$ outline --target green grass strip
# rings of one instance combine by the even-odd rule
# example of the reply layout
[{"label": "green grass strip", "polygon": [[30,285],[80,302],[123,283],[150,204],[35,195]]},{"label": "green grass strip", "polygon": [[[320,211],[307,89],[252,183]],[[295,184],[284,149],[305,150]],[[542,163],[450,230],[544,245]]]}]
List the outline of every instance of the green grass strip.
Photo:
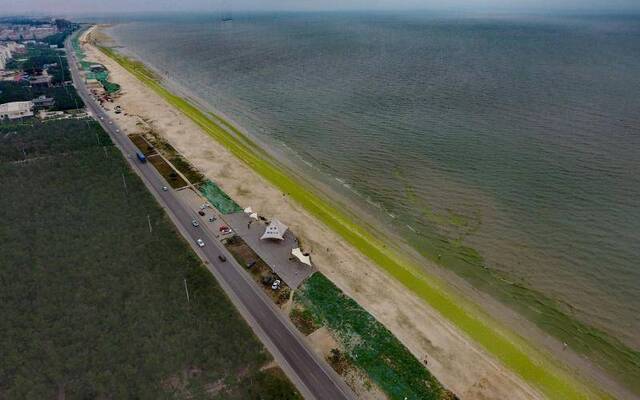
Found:
[{"label": "green grass strip", "polygon": [[305,187],[279,167],[244,135],[233,127],[231,134],[220,125],[232,126],[216,116],[217,123],[185,99],[174,94],[162,86],[157,76],[138,61],[133,61],[109,48],[100,47],[101,51],[114,60],[169,103],[184,114],[238,158],[276,187],[286,193],[310,213],[336,232],[344,239],[435,309],[509,368],[550,398],[567,400],[576,399],[610,398],[609,396],[579,381],[541,352],[535,349],[514,333],[501,328],[477,307],[459,298],[454,298],[448,293],[441,281],[429,276],[416,265],[363,227],[354,222],[352,218],[316,193]]}]

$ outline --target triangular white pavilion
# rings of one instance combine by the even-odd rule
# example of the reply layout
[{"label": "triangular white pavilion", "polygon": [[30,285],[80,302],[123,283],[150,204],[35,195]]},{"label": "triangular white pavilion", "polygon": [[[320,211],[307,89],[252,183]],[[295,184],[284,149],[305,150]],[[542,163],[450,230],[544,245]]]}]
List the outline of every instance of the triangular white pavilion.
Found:
[{"label": "triangular white pavilion", "polygon": [[295,248],[291,250],[291,254],[296,257],[299,261],[307,265],[311,266],[310,256],[303,254],[300,248]]},{"label": "triangular white pavilion", "polygon": [[260,239],[273,239],[284,240],[283,237],[288,228],[288,227],[275,218],[267,227],[264,233]]}]

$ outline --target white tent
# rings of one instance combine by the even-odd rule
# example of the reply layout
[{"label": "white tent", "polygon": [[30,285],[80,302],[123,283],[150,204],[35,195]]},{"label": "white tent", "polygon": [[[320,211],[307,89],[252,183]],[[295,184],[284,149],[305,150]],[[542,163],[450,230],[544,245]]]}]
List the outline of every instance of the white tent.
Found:
[{"label": "white tent", "polygon": [[297,258],[301,262],[307,265],[311,266],[310,256],[304,255],[300,249],[301,248],[296,248],[291,251],[291,254]]},{"label": "white tent", "polygon": [[251,207],[249,206],[250,207],[246,207],[244,210],[245,213],[249,214],[253,213],[253,211]]},{"label": "white tent", "polygon": [[267,227],[264,233],[260,239],[273,239],[284,240],[283,236],[288,228],[288,227],[275,218]]},{"label": "white tent", "polygon": [[248,216],[253,219],[258,220],[258,214],[254,212],[255,213],[252,213]]}]

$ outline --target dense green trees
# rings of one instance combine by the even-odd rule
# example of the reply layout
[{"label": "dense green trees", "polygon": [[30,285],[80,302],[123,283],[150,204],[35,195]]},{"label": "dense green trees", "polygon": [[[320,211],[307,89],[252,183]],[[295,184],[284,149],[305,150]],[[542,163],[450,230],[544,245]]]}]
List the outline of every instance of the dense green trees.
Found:
[{"label": "dense green trees", "polygon": [[[62,391],[68,399],[109,398],[159,399],[164,398],[291,398],[295,395],[290,383],[280,376],[265,374],[259,368],[271,359],[209,273],[175,231],[167,217],[97,124],[88,120],[66,120],[43,123],[33,120],[24,120],[20,123],[0,123],[0,243],[0,387],[0,398],[40,399],[53,398]],[[185,280],[190,294],[189,303],[185,294]],[[147,218],[151,219],[152,229],[150,233]]]}]

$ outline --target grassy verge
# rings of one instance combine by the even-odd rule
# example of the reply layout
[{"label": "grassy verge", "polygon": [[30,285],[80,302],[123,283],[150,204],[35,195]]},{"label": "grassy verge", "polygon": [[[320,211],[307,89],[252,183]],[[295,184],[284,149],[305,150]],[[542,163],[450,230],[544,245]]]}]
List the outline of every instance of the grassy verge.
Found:
[{"label": "grassy verge", "polygon": [[[232,305],[213,277],[178,234],[170,220],[100,127],[91,120],[65,120],[42,123],[32,119],[17,123],[0,123],[0,209],[3,213],[0,228],[0,376],[0,399],[101,398],[300,399],[292,384],[276,369],[261,370],[271,358]],[[185,297],[185,284],[190,298]]]},{"label": "grassy verge", "polygon": [[157,154],[156,150],[139,134],[128,135],[130,139],[143,154],[148,157],[149,156]]},{"label": "grassy verge", "polygon": [[[606,396],[576,379],[549,358],[538,351],[510,331],[500,328],[476,307],[450,295],[441,283],[432,277],[427,277],[419,268],[362,226],[356,223],[350,216],[298,182],[279,167],[244,135],[220,118],[210,118],[191,103],[167,90],[143,64],[129,59],[109,48],[101,47],[101,51],[118,63],[170,104],[178,109],[242,161],[276,187],[285,192],[306,210],[335,231],[345,240],[434,308],[513,371],[551,398],[566,399],[607,398]],[[232,129],[233,136],[225,128]]]},{"label": "grassy verge", "polygon": [[332,330],[341,346],[346,350],[349,361],[364,371],[372,381],[386,393],[390,399],[454,399],[453,395],[443,388],[440,384],[414,356],[381,324],[354,301],[345,295],[322,274],[316,273],[294,294],[295,303],[301,303],[306,311],[301,311],[302,317],[307,311],[318,325],[325,325]]},{"label": "grassy verge", "polygon": [[170,185],[173,188],[181,188],[187,186],[187,182],[179,175],[165,159],[158,155],[154,155],[147,158],[148,162],[152,164],[154,167],[163,177]]}]

